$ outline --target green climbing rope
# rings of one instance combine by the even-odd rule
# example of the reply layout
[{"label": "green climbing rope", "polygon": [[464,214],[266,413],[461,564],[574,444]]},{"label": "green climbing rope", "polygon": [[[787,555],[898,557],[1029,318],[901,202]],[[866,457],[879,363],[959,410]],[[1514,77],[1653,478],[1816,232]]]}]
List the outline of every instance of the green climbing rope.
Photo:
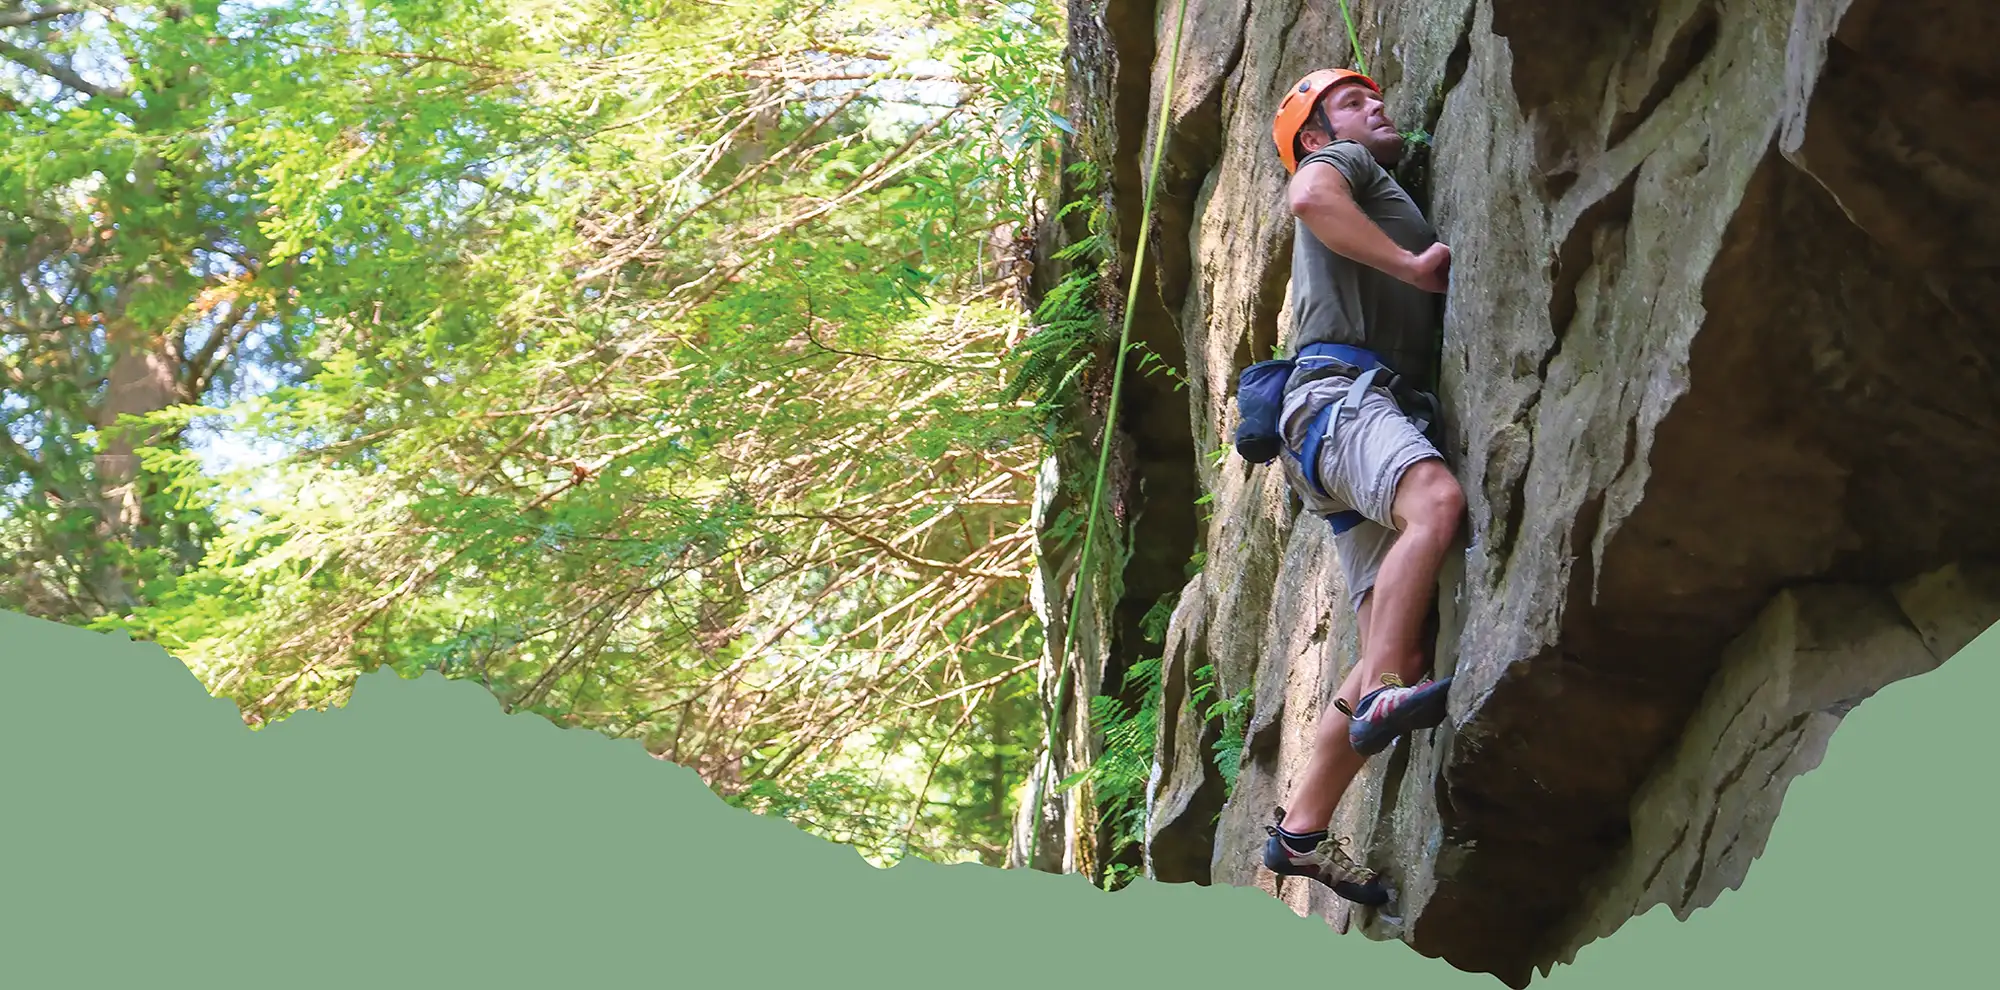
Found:
[{"label": "green climbing rope", "polygon": [[[1105,418],[1099,460],[1077,576],[1077,585],[1064,631],[1063,646],[1056,659],[1060,669],[1053,707],[1044,705],[1045,745],[1053,772],[1056,722],[1064,715],[1071,670],[1069,655],[1089,573],[1088,569],[1108,471],[1111,443],[1124,379],[1124,359],[1130,347],[1131,328],[1152,220],[1158,173],[1168,132],[1166,106],[1163,102],[1157,126],[1153,157],[1148,172],[1141,226],[1135,250],[1114,373],[1113,386]],[[1163,100],[1172,100],[1188,0],[1179,0]],[[1044,778],[1037,777],[1033,786],[1027,866],[1032,869],[1039,847]],[[1366,62],[1347,0],[1339,0],[1357,71],[1366,74]]]},{"label": "green climbing rope", "polygon": [[1365,58],[1362,53],[1357,30],[1351,14],[1347,0],[1340,0],[1340,5],[1343,18],[1348,34],[1353,57],[1356,65],[1356,70],[1366,76],[1367,72]]},{"label": "green climbing rope", "polygon": [[1340,19],[1348,23],[1348,48],[1354,49],[1354,72],[1360,72],[1364,77],[1368,72],[1368,58],[1362,55],[1362,36],[1354,28],[1354,14],[1348,10],[1348,0],[1340,0]]},{"label": "green climbing rope", "polygon": [[[1053,709],[1045,705],[1045,750],[1054,769],[1055,725],[1064,714],[1071,669],[1069,655],[1089,573],[1088,569],[1104,493],[1114,428],[1122,392],[1125,358],[1130,348],[1131,330],[1153,217],[1153,205],[1160,164],[1168,134],[1168,111],[1173,93],[1188,0],[1179,0],[1176,22],[1151,161],[1143,201],[1143,215],[1135,249],[1119,343],[1115,358],[1113,385],[1103,425],[1100,455],[1069,616],[1065,624],[1062,650],[1056,657],[1060,670]],[[1044,779],[1038,776],[1034,784],[1027,866],[1032,869],[1039,848],[1040,818]]]}]

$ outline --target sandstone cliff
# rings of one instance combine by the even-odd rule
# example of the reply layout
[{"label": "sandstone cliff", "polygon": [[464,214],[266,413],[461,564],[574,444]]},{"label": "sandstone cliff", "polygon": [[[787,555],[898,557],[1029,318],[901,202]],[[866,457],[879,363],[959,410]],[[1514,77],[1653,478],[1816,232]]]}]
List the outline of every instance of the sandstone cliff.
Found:
[{"label": "sandstone cliff", "polygon": [[[1073,157],[1102,165],[1112,233],[1129,265],[1154,114],[1165,108],[1172,126],[1136,336],[1186,376],[1129,378],[1117,445],[1119,551],[1096,573],[1067,688],[1068,724],[1050,780],[1092,757],[1081,707],[1135,660],[1157,655],[1138,622],[1160,600],[1174,601],[1145,867],[1158,880],[1265,885],[1303,911],[1516,985],[1660,903],[1684,917],[1746,879],[1792,777],[1813,767],[1843,714],[1887,683],[1935,668],[2000,616],[2000,376],[2000,35],[2000,10],[1975,0],[1350,0],[1364,55],[1400,123],[1429,130],[1432,145],[1401,172],[1455,252],[1441,348],[1448,456],[1469,497],[1468,543],[1441,582],[1437,668],[1458,677],[1449,723],[1372,760],[1335,822],[1398,888],[1392,906],[1364,912],[1298,880],[1277,889],[1258,865],[1261,829],[1303,760],[1311,725],[1354,652],[1325,524],[1298,513],[1275,467],[1252,468],[1230,452],[1235,372],[1268,354],[1285,317],[1291,225],[1268,123],[1279,92],[1311,67],[1354,64],[1337,0],[1191,0],[1176,87],[1162,91],[1174,0],[1072,0]],[[1098,873],[1102,828],[1077,791],[1054,794],[1021,827],[1043,829],[1037,867]],[[1227,789],[1210,757],[1219,729],[1187,703],[1193,672],[1212,664],[1222,694],[1254,697],[1240,779]],[[1059,643],[1076,562],[1050,540],[1038,599]],[[1074,499],[1061,482],[1095,465],[1057,458],[1046,471],[1044,518]],[[1044,258],[1078,231],[1044,230]]]}]

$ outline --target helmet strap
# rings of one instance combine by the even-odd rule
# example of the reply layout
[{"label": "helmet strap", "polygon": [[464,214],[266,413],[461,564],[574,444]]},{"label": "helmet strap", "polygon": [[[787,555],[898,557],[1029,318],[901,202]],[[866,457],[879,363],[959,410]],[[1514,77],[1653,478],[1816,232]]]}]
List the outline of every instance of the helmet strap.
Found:
[{"label": "helmet strap", "polygon": [[1313,123],[1320,127],[1330,143],[1335,137],[1334,129],[1324,107],[1324,93],[1322,93],[1319,100],[1316,100],[1311,114],[1308,119],[1308,123]]}]

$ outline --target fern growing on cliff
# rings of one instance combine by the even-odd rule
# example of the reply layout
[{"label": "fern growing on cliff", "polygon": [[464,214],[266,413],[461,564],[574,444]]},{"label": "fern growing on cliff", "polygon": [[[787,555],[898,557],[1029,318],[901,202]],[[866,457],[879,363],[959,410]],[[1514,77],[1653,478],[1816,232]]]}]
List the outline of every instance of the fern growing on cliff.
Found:
[{"label": "fern growing on cliff", "polygon": [[1077,198],[1061,207],[1054,219],[1059,223],[1075,212],[1086,211],[1086,236],[1052,254],[1053,261],[1075,264],[1071,271],[1050,290],[1033,313],[1034,331],[1017,345],[1010,356],[1017,366],[1002,399],[1012,403],[1032,394],[1034,402],[1050,419],[1073,398],[1072,386],[1090,363],[1092,347],[1110,343],[1110,326],[1097,302],[1103,270],[1110,243],[1104,232],[1105,211],[1098,189],[1100,178],[1096,165],[1086,161],[1071,165],[1068,172],[1077,177]]},{"label": "fern growing on cliff", "polygon": [[[1220,716],[1223,723],[1220,735],[1213,748],[1216,769],[1223,779],[1225,796],[1232,793],[1240,774],[1241,758],[1247,735],[1247,723],[1254,693],[1252,688],[1246,687],[1231,697],[1218,699],[1203,712],[1203,721],[1212,721]],[[1212,664],[1198,669],[1194,675],[1197,684],[1190,696],[1190,704],[1197,706],[1219,690],[1220,683]]]},{"label": "fern growing on cliff", "polygon": [[[1090,767],[1070,776],[1059,785],[1064,792],[1089,781],[1102,820],[1111,826],[1111,842],[1102,859],[1109,861],[1144,840],[1146,785],[1150,776],[1160,717],[1162,690],[1162,657],[1137,662],[1121,677],[1121,694],[1138,694],[1140,701],[1129,705],[1113,695],[1099,695],[1090,700],[1091,729],[1104,741],[1101,754]],[[1109,871],[1105,879],[1107,889],[1117,889],[1130,879],[1125,871]]]}]

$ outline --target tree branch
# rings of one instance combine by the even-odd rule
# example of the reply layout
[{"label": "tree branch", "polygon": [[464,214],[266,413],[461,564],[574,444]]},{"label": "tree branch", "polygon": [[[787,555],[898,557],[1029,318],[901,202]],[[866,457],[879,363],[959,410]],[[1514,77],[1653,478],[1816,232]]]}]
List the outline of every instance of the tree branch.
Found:
[{"label": "tree branch", "polygon": [[110,87],[101,87],[86,80],[69,68],[51,61],[40,53],[22,48],[4,40],[0,40],[0,56],[38,74],[54,80],[71,89],[92,97],[107,99],[121,99],[128,95],[124,89]]},{"label": "tree branch", "polygon": [[306,44],[299,47],[328,54],[411,62],[439,63],[483,71],[504,72],[510,71],[509,67],[490,62],[463,59],[432,53],[356,49],[334,46]]},{"label": "tree branch", "polygon": [[996,571],[957,564],[951,562],[917,556],[891,545],[888,541],[840,523],[830,521],[830,525],[844,533],[869,545],[894,558],[914,566],[937,570],[968,577],[982,577],[1003,580],[1017,580],[1027,577],[1024,573]]},{"label": "tree branch", "polygon": [[182,382],[183,402],[198,402],[202,394],[206,392],[216,372],[232,355],[254,326],[248,318],[258,308],[253,304],[240,306],[226,325],[213,326],[210,336],[199,353],[188,362]]},{"label": "tree branch", "polygon": [[25,26],[79,12],[77,8],[58,6],[35,11],[19,9],[0,11],[0,29]]}]

